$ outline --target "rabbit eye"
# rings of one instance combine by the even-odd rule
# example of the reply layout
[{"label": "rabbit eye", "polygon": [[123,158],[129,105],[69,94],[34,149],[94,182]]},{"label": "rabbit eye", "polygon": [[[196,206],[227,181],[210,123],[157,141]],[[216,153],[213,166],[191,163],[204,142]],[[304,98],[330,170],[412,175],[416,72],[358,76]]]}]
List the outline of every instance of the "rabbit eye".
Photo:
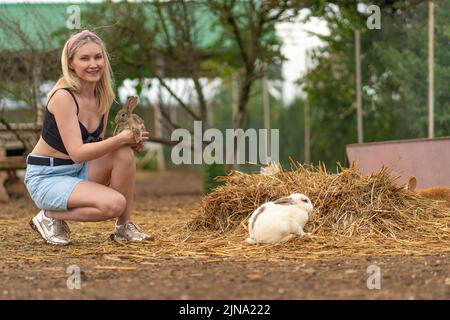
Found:
[{"label": "rabbit eye", "polygon": [[308,203],[308,200],[306,199],[302,199],[302,202],[307,203]]}]

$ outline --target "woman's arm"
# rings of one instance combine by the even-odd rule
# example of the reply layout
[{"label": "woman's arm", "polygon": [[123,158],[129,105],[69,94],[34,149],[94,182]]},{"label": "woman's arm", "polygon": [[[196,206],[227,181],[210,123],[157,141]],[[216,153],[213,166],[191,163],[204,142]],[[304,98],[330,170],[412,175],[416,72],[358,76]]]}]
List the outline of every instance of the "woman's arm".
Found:
[{"label": "woman's arm", "polygon": [[[76,163],[81,163],[98,158],[125,145],[134,143],[134,139],[131,130],[123,130],[120,134],[105,140],[93,143],[84,144],[82,140],[79,124],[77,116],[75,103],[69,93],[64,90],[59,90],[54,95],[50,101],[48,107],[50,111],[54,114],[56,121],[62,140],[70,158]],[[106,129],[106,125],[102,134],[104,135]]]},{"label": "woman's arm", "polygon": [[102,140],[105,140],[105,137],[107,129],[109,113],[109,109],[108,111],[105,115],[105,116],[103,120],[104,124],[103,122],[103,130],[101,134],[100,133],[100,138],[101,136]]}]

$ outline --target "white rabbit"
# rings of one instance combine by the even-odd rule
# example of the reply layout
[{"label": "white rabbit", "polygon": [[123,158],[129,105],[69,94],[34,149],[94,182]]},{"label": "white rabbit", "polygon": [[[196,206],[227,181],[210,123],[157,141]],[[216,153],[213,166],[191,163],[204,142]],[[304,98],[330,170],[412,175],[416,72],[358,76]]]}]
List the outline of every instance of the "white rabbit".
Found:
[{"label": "white rabbit", "polygon": [[266,202],[258,208],[252,213],[248,222],[248,228],[250,236],[246,240],[247,244],[264,243],[274,243],[287,241],[298,235],[302,236],[307,234],[302,230],[308,220],[309,216],[313,209],[313,205],[308,197],[299,193],[294,193],[289,196],[281,198],[273,202]]}]

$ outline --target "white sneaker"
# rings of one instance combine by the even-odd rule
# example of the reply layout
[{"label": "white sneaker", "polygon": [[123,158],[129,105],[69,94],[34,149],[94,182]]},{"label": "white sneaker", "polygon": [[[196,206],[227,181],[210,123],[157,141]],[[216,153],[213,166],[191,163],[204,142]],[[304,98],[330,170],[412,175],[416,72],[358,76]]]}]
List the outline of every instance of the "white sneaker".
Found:
[{"label": "white sneaker", "polygon": [[150,240],[154,240],[154,237],[149,235],[146,233],[138,226],[133,222],[130,221],[123,225],[117,225],[116,223],[114,234],[110,235],[112,239],[118,241],[137,241]]},{"label": "white sneaker", "polygon": [[39,233],[45,242],[56,245],[66,245],[70,244],[70,230],[66,222],[62,220],[48,217],[45,214],[45,210],[41,210],[36,216],[31,219],[30,224],[31,228]]}]

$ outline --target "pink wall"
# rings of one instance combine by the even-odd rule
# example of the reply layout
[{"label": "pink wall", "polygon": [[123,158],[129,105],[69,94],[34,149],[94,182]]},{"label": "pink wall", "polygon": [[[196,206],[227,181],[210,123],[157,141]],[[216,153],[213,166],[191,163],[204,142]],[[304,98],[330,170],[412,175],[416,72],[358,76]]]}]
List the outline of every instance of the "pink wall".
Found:
[{"label": "pink wall", "polygon": [[383,164],[392,169],[395,175],[401,175],[401,178],[396,181],[398,185],[404,185],[410,176],[415,176],[417,179],[417,189],[440,185],[450,186],[450,136],[445,138],[427,139],[405,140],[347,145],[346,149],[347,157],[350,163],[356,160],[360,169],[364,174],[368,175],[374,172],[378,172]]}]

